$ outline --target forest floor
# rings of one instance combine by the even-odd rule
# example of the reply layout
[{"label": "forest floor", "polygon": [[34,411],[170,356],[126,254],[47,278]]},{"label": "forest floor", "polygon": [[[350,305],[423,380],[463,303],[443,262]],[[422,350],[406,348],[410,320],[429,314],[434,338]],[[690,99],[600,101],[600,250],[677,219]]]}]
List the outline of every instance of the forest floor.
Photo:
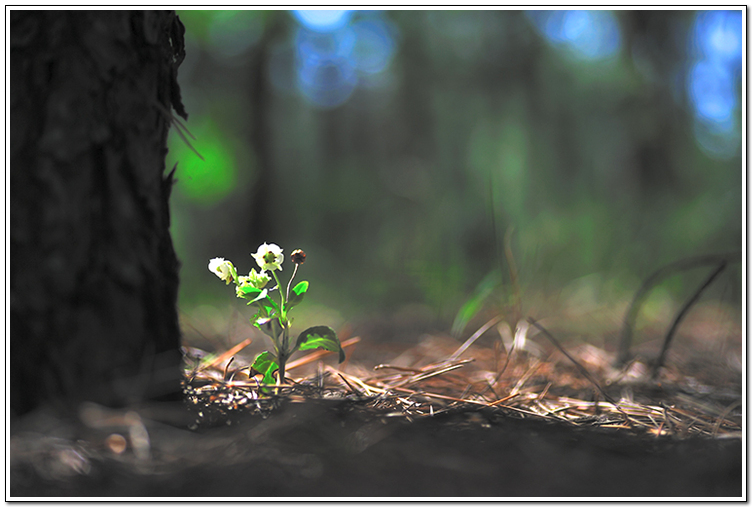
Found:
[{"label": "forest floor", "polygon": [[264,339],[252,330],[234,340],[245,348],[206,355],[207,342],[186,332],[186,404],[150,403],[120,411],[90,404],[67,413],[47,407],[11,422],[9,494],[13,497],[171,497],[175,498],[448,497],[738,497],[745,495],[743,478],[741,326],[723,319],[720,333],[718,312],[707,306],[692,313],[672,347],[665,367],[652,379],[650,365],[662,343],[659,331],[633,348],[633,359],[621,368],[613,368],[615,351],[573,338],[576,333],[550,322],[519,324],[517,336],[493,315],[467,327],[476,331],[463,342],[437,330],[430,322],[402,317],[370,319],[339,329],[349,359],[339,366],[331,355],[302,356],[288,371],[292,381],[278,393],[263,389],[243,371]]}]

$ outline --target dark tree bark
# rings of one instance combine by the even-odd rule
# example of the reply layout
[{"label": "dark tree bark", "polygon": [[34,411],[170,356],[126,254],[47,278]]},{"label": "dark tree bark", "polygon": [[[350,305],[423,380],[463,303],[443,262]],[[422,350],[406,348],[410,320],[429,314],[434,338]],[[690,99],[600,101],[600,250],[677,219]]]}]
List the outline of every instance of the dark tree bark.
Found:
[{"label": "dark tree bark", "polygon": [[186,118],[175,76],[183,55],[183,26],[173,11],[12,11],[10,43],[11,171],[10,177],[11,269],[10,401],[12,410],[18,415],[50,400],[64,400],[69,403],[85,399],[111,405],[179,394],[180,362],[177,311],[178,264],[170,238],[168,202],[173,173],[163,176],[171,108]]}]

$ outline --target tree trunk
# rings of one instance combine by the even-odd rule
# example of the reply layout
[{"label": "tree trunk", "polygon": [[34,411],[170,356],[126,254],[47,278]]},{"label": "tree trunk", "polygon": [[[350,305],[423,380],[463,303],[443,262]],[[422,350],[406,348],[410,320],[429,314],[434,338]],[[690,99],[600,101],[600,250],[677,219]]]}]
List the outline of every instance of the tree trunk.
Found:
[{"label": "tree trunk", "polygon": [[10,40],[11,172],[10,177],[11,269],[10,292],[11,320],[11,410],[18,415],[51,400],[90,400],[115,406],[138,400],[179,394],[180,362],[177,311],[178,264],[170,238],[168,202],[173,173],[163,176],[171,107],[185,118],[175,75],[183,57],[183,26],[173,11],[12,11]]}]

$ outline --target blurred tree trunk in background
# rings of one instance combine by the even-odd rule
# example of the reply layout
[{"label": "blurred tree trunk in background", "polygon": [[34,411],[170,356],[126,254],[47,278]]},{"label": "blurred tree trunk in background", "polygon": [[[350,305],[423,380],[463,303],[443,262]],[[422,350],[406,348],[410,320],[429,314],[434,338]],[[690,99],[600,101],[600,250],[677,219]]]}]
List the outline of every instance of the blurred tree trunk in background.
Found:
[{"label": "blurred tree trunk in background", "polygon": [[11,16],[11,268],[10,293],[11,319],[11,409],[19,415],[49,400],[88,400],[111,405],[178,394],[180,374],[179,333],[177,314],[178,265],[169,231],[169,197],[173,175],[163,176],[171,107],[186,118],[176,80],[177,69],[183,58],[183,26],[173,11],[12,11]]},{"label": "blurred tree trunk in background", "polygon": [[281,12],[271,12],[251,64],[249,65],[250,73],[252,114],[250,120],[250,143],[256,158],[258,176],[252,188],[249,233],[254,242],[259,244],[269,241],[273,241],[272,236],[274,229],[272,220],[274,207],[274,163],[272,151],[270,103],[271,105],[271,92],[267,77],[270,47],[283,29]]}]

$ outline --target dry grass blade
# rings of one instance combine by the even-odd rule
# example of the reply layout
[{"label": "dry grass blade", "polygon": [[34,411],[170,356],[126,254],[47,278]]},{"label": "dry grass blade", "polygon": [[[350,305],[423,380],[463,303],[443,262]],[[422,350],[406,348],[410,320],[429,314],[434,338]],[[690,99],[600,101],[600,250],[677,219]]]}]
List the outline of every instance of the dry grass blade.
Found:
[{"label": "dry grass blade", "polygon": [[470,337],[450,356],[449,361],[454,361],[464,352],[479,338],[492,326],[496,325],[501,320],[501,316],[496,316],[487,322],[480,328]]},{"label": "dry grass blade", "polygon": [[175,130],[178,134],[181,139],[188,147],[192,151],[203,161],[205,161],[204,157],[197,151],[183,133],[180,128],[176,128]]},{"label": "dry grass blade", "polygon": [[400,387],[396,387],[392,389],[394,390],[413,395],[417,395],[430,398],[434,398],[444,400],[452,401],[460,403],[466,403],[476,405],[484,406],[488,406],[488,403],[480,402],[476,400],[454,397],[440,394],[436,393],[432,393],[423,391],[417,391],[406,388]]},{"label": "dry grass blade", "polygon": [[461,368],[465,364],[463,363],[449,366],[442,369],[427,373],[425,373],[409,379],[408,383],[413,383],[428,379],[442,374],[451,371]]},{"label": "dry grass blade", "polygon": [[206,161],[201,154],[195,149],[186,136],[189,136],[196,141],[196,137],[192,135],[188,129],[178,118],[173,115],[171,111],[167,109],[155,100],[151,103],[175,126],[175,130],[183,142],[203,161]]},{"label": "dry grass blade", "polygon": [[491,407],[503,404],[503,403],[519,396],[519,393],[515,393],[507,396],[501,399],[495,401],[488,404],[489,407]]},{"label": "dry grass blade", "polygon": [[404,372],[415,373],[422,373],[423,370],[418,368],[413,368],[403,367],[386,364],[381,364],[374,367],[373,370],[390,369]]},{"label": "dry grass blade", "polygon": [[517,394],[524,385],[527,380],[536,372],[542,361],[536,360],[534,363],[517,382],[513,388],[510,394]]},{"label": "dry grass blade", "polygon": [[737,400],[725,409],[723,413],[718,417],[714,425],[713,424],[712,436],[717,436],[719,430],[722,424],[725,422],[725,418],[735,409],[742,405],[742,400]]},{"label": "dry grass blade", "polygon": [[466,364],[473,361],[472,359],[467,359],[448,365],[444,362],[434,365],[430,365],[421,369],[419,373],[405,378],[399,382],[390,385],[390,387],[397,387],[411,384],[426,380],[460,368]]},{"label": "dry grass blade", "polygon": [[236,355],[240,351],[252,343],[252,338],[247,338],[242,342],[234,346],[230,349],[217,356],[209,362],[203,367],[207,368],[211,368],[216,367],[222,363],[229,358]]},{"label": "dry grass blade", "polygon": [[338,376],[345,384],[350,390],[353,394],[360,394],[360,391],[354,388],[341,373],[338,372]]},{"label": "dry grass blade", "polygon": [[584,366],[583,366],[572,356],[561,345],[547,330],[531,317],[527,320],[547,337],[555,346],[563,354],[574,364],[587,380],[591,382],[601,393],[605,399],[612,403],[613,405],[617,405],[617,404],[600,385],[588,371]]},{"label": "dry grass blade", "polygon": [[603,395],[605,399],[612,403],[612,405],[624,415],[626,422],[630,425],[632,424],[628,415],[620,409],[618,405],[583,366],[566,351],[551,334],[531,317],[527,320],[538,329],[556,346],[558,350],[562,352],[580,371],[598,390]]},{"label": "dry grass blade", "polygon": [[357,385],[366,392],[368,396],[372,396],[374,392],[375,393],[385,394],[387,392],[385,390],[377,387],[371,386],[367,384],[360,379],[354,376],[345,373],[340,371],[335,368],[330,366],[326,366],[326,370],[339,376],[344,380],[348,379],[352,382]]}]

